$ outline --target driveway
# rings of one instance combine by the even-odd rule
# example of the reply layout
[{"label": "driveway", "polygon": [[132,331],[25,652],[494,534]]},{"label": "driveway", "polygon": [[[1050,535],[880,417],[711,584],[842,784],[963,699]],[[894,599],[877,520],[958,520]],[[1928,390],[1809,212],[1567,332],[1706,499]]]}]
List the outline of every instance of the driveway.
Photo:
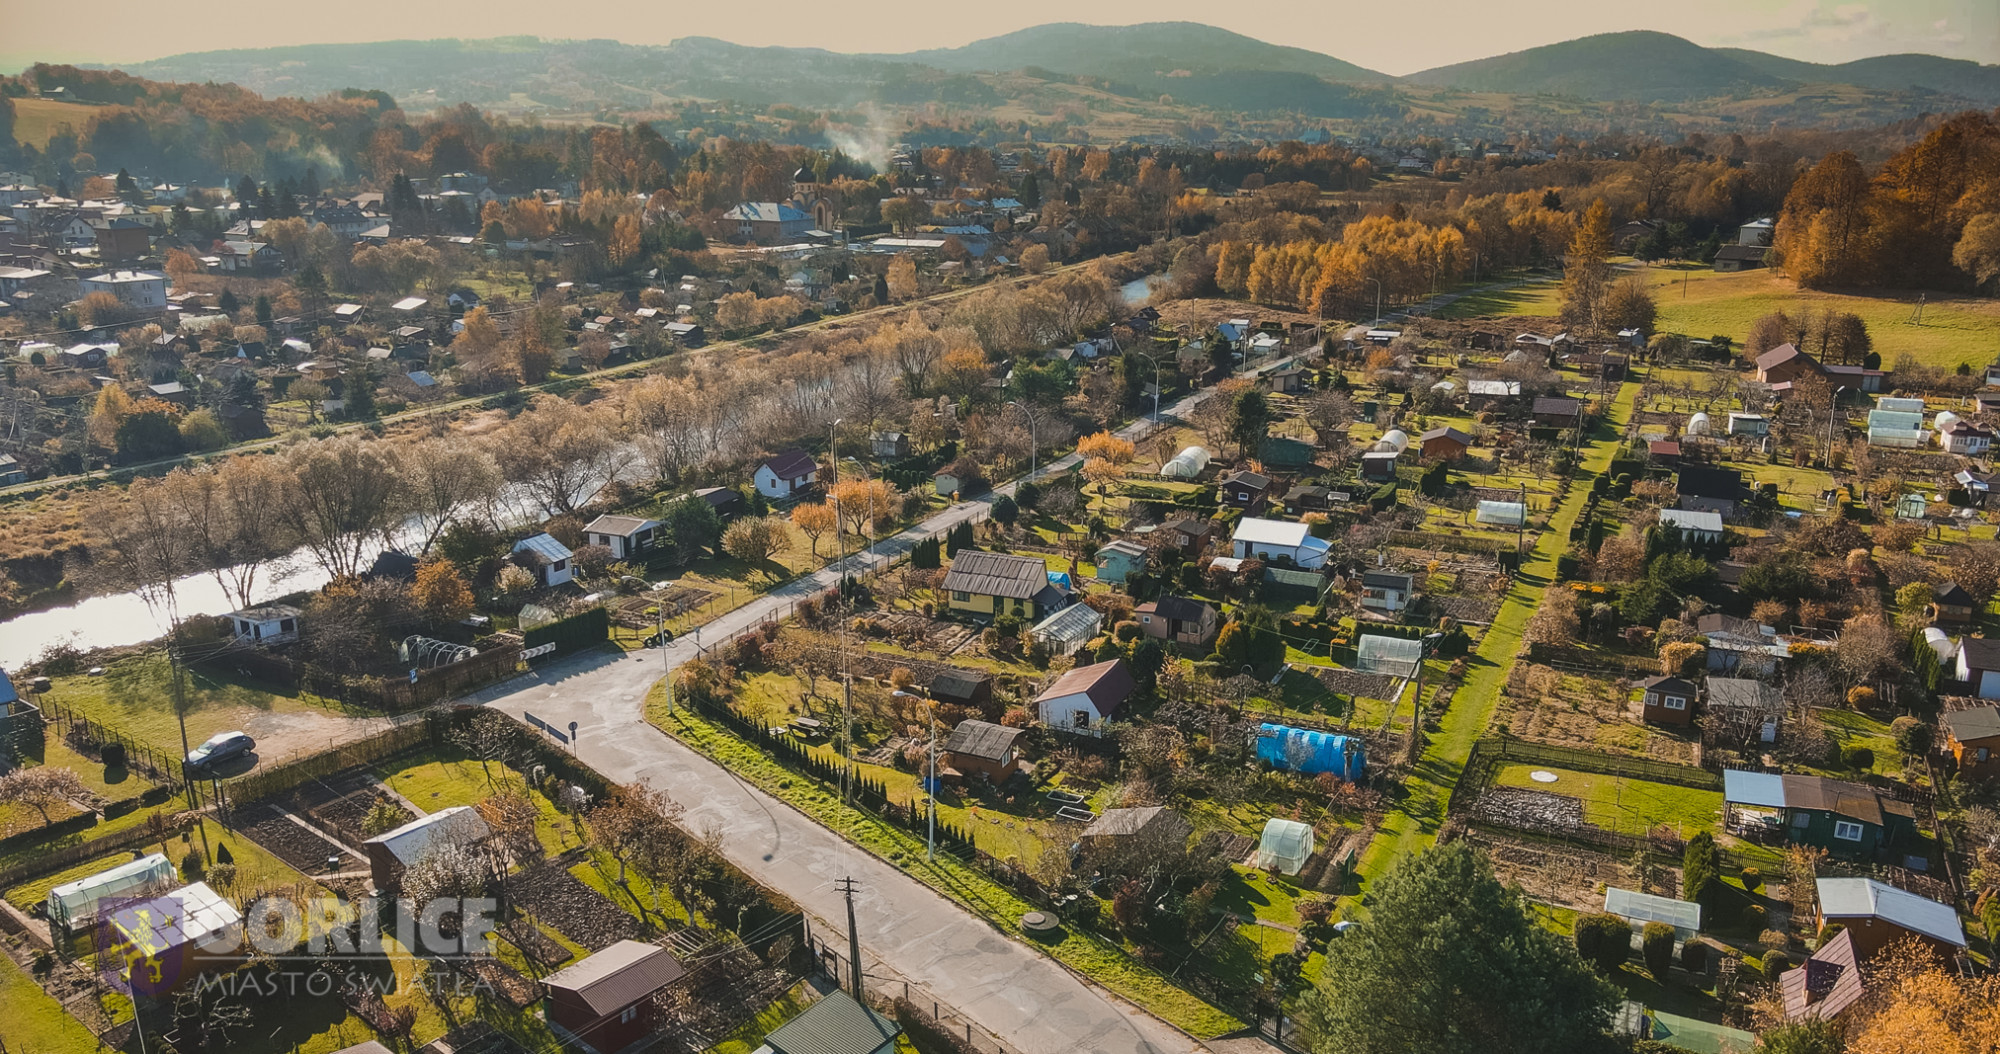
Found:
[{"label": "driveway", "polygon": [[[644,697],[665,672],[695,656],[698,647],[691,633],[667,648],[615,656],[599,650],[549,664],[532,674],[468,697],[518,718],[526,711],[559,728],[576,727],[574,750],[580,759],[614,782],[647,784],[686,807],[685,826],[698,833],[712,826],[722,831],[722,852],[739,868],[790,899],[813,918],[814,930],[838,946],[846,939],[845,906],[832,883],[850,876],[860,885],[854,908],[868,974],[895,974],[1024,1054],[1198,1051],[1199,1042],[1089,982],[786,805],[739,780],[722,767],[645,722]],[[837,587],[842,564],[796,580],[707,624],[700,636],[711,646],[769,619],[787,616],[797,601]],[[1013,493],[1011,482],[988,495],[952,506],[844,561],[849,574],[901,559],[920,541],[980,515],[1000,493]],[[1164,409],[1170,420],[1211,394],[1208,388]],[[1158,426],[1143,418],[1118,431],[1125,438],[1139,439]],[[1063,471],[1079,463],[1073,454],[1042,467],[1039,476]]]}]

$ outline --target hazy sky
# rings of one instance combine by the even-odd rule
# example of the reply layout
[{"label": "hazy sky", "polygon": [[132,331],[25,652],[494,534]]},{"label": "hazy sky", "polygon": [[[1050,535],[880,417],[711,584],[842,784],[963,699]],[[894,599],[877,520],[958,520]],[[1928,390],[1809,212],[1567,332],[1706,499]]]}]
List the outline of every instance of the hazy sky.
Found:
[{"label": "hazy sky", "polygon": [[1674,33],[1702,44],[1751,47],[1801,59],[1832,62],[1894,52],[1922,52],[2000,63],[2000,0],[1287,0],[1082,0],[1013,0],[1005,5],[763,0],[753,6],[644,0],[486,0],[471,4],[412,4],[407,0],[346,0],[322,5],[264,0],[200,0],[181,9],[152,0],[95,0],[81,24],[77,7],[8,0],[0,68],[15,70],[34,60],[119,63],[193,51],[308,43],[515,35],[663,43],[685,36],[711,36],[751,45],[819,46],[842,51],[896,51],[952,46],[1043,22],[1078,21],[1106,24],[1177,20],[1206,22],[1265,40],[1314,49],[1391,74],[1403,73],[1600,32],[1646,28]]}]

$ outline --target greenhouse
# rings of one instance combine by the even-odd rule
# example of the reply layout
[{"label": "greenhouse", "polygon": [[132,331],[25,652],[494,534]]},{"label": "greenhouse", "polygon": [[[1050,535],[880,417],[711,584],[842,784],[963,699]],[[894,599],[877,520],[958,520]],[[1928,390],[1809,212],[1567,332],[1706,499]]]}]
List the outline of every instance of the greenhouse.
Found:
[{"label": "greenhouse", "polygon": [[1356,666],[1363,672],[1396,676],[1409,676],[1415,674],[1424,645],[1418,640],[1364,633],[1358,640]]},{"label": "greenhouse", "polygon": [[1070,655],[1096,636],[1102,626],[1103,615],[1088,605],[1077,603],[1057,611],[1029,629],[1030,639],[1043,643],[1054,655]]},{"label": "greenhouse", "polygon": [[46,899],[46,914],[52,923],[69,928],[95,920],[100,901],[109,898],[140,898],[159,894],[172,887],[176,879],[175,870],[165,854],[154,853],[79,880],[54,887]]},{"label": "greenhouse", "polygon": [[1526,507],[1523,503],[1480,500],[1478,504],[1474,522],[1483,525],[1516,528],[1523,526],[1527,518]]},{"label": "greenhouse", "polygon": [[1697,903],[1612,887],[1606,889],[1604,909],[1606,913],[1622,917],[1637,927],[1652,922],[1662,922],[1674,927],[1677,940],[1686,941],[1697,935],[1701,929],[1702,907]]},{"label": "greenhouse", "polygon": [[1256,747],[1258,759],[1275,767],[1305,773],[1331,773],[1348,782],[1359,782],[1365,775],[1364,747],[1360,740],[1351,737],[1263,722],[1259,728]]},{"label": "greenhouse", "polygon": [[1266,822],[1257,850],[1252,855],[1251,865],[1262,870],[1275,870],[1287,875],[1297,875],[1315,850],[1313,827],[1303,822],[1278,818],[1272,818]]},{"label": "greenhouse", "polygon": [[1925,445],[1927,438],[1927,432],[1923,425],[1922,413],[1917,412],[1877,409],[1870,412],[1868,419],[1868,443],[1872,445],[1913,448]]},{"label": "greenhouse", "polygon": [[1210,453],[1200,446],[1191,446],[1182,450],[1162,467],[1160,475],[1177,478],[1194,478],[1206,469],[1210,461]]}]

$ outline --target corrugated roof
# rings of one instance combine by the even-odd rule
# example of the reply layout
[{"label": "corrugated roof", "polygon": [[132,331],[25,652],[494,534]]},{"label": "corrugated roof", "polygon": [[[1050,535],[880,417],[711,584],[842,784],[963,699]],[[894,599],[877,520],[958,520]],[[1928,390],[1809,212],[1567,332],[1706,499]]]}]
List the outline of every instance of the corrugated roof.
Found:
[{"label": "corrugated roof", "polygon": [[1943,715],[1943,721],[1952,737],[1962,743],[2000,736],[2000,707],[1985,706],[1948,712]]},{"label": "corrugated roof", "polygon": [[586,533],[613,535],[623,537],[628,536],[648,527],[656,527],[660,525],[658,521],[640,517],[607,514],[598,517],[585,527]]},{"label": "corrugated roof", "polygon": [[944,746],[946,752],[997,762],[1003,761],[1024,730],[981,720],[965,720],[953,729]]},{"label": "corrugated roof", "polygon": [[684,976],[686,971],[674,956],[665,948],[630,940],[623,940],[543,979],[549,989],[573,992],[600,1018],[616,1013],[656,992]]},{"label": "corrugated roof", "polygon": [[1239,521],[1232,534],[1232,540],[1256,544],[1285,547],[1297,547],[1310,535],[1310,528],[1308,524],[1287,522],[1255,517],[1245,517]]},{"label": "corrugated roof", "polygon": [[1688,530],[1715,533],[1721,533],[1724,528],[1722,516],[1718,512],[1671,509],[1663,508],[1658,511],[1658,518],[1661,525],[1679,530]]},{"label": "corrugated roof", "polygon": [[892,1042],[901,1030],[894,1020],[862,1005],[845,991],[835,990],[798,1016],[768,1034],[764,1041],[777,1054],[869,1054]]},{"label": "corrugated roof", "polygon": [[1104,837],[1131,836],[1155,828],[1167,838],[1177,829],[1183,839],[1193,832],[1192,825],[1177,814],[1161,805],[1135,808],[1109,808],[1081,832],[1084,837]]},{"label": "corrugated roof", "polygon": [[1734,770],[1725,770],[1723,774],[1725,801],[1732,804],[1742,804],[1768,808],[1784,808],[1787,803],[1783,778],[1777,774]]},{"label": "corrugated roof", "polygon": [[1866,992],[1865,978],[1858,964],[1850,931],[1843,930],[1811,955],[1802,966],[1780,974],[1779,982],[1786,1019],[1795,1021],[1807,1018],[1832,1019],[1859,1000]]},{"label": "corrugated roof", "polygon": [[1069,695],[1082,694],[1089,698],[1099,713],[1109,718],[1130,695],[1134,687],[1133,679],[1122,658],[1112,661],[1077,667],[1067,672],[1037,697],[1036,703]]},{"label": "corrugated roof", "polygon": [[513,552],[528,551],[541,562],[552,563],[572,558],[573,554],[571,550],[546,532],[518,541],[513,548]]},{"label": "corrugated roof", "polygon": [[422,859],[434,842],[443,839],[471,843],[487,838],[489,830],[483,818],[471,806],[454,806],[426,816],[367,840],[365,844],[381,844],[402,864],[410,866]]},{"label": "corrugated roof", "polygon": [[944,582],[944,589],[951,591],[1024,600],[1032,598],[1049,586],[1047,563],[1039,558],[1008,554],[966,550],[953,557]]},{"label": "corrugated roof", "polygon": [[1952,906],[1868,878],[1821,878],[1816,881],[1821,914],[1829,918],[1873,917],[1889,922],[1916,933],[1959,947],[1967,943],[1956,909]]}]

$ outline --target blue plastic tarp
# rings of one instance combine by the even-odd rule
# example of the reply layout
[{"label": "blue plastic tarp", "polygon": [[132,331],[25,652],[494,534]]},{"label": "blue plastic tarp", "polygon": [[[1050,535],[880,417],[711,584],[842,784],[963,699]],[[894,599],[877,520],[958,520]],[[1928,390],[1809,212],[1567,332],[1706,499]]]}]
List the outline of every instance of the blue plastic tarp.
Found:
[{"label": "blue plastic tarp", "polygon": [[1279,768],[1308,773],[1330,772],[1345,780],[1358,783],[1365,775],[1365,756],[1362,742],[1356,738],[1264,722],[1259,729],[1257,744],[1257,758]]}]

